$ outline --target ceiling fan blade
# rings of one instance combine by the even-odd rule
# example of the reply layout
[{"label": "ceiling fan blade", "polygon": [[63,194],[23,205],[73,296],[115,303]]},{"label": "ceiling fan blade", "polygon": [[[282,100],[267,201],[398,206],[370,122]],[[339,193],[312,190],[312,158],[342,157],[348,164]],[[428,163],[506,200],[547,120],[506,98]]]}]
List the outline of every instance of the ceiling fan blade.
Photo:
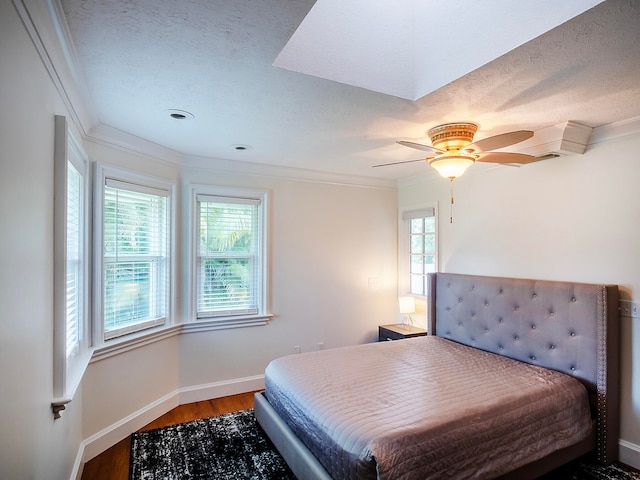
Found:
[{"label": "ceiling fan blade", "polygon": [[472,153],[480,153],[505,147],[521,142],[530,138],[534,135],[534,132],[525,130],[520,130],[516,131],[510,132],[489,137],[470,144],[462,150]]},{"label": "ceiling fan blade", "polygon": [[405,141],[397,141],[397,143],[408,147],[417,149],[429,152],[434,154],[439,153],[444,153],[444,151],[434,147],[421,144],[413,142]]},{"label": "ceiling fan blade", "polygon": [[373,167],[373,168],[400,164],[411,163],[428,160],[428,157],[427,159],[423,158],[420,159],[412,160],[396,162],[381,164],[371,166]]},{"label": "ceiling fan blade", "polygon": [[525,164],[534,162],[540,160],[537,157],[529,155],[517,153],[503,152],[488,152],[479,155],[476,161],[480,162],[512,164]]}]

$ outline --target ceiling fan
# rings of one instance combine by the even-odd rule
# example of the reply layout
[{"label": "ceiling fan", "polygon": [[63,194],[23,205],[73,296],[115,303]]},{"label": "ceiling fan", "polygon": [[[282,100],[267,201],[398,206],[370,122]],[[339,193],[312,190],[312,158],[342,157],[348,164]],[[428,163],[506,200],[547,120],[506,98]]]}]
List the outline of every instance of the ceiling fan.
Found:
[{"label": "ceiling fan", "polygon": [[427,133],[431,140],[432,146],[406,141],[397,141],[398,144],[428,152],[427,158],[374,165],[374,167],[379,167],[397,164],[417,162],[426,160],[433,167],[444,177],[452,180],[460,176],[471,166],[476,162],[483,162],[503,164],[524,164],[541,160],[531,155],[509,152],[494,152],[493,150],[500,149],[521,142],[530,138],[535,134],[531,131],[525,130],[519,130],[493,136],[474,142],[473,138],[478,126],[472,123],[459,122],[440,125],[429,129]]}]

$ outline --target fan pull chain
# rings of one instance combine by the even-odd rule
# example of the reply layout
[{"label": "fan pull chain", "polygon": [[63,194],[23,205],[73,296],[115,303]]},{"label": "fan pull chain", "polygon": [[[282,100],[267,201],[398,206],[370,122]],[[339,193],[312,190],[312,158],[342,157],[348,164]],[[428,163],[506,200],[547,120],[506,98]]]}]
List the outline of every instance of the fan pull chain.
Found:
[{"label": "fan pull chain", "polygon": [[450,178],[450,204],[450,224],[454,223],[453,222],[453,207],[454,203],[453,186],[453,182],[454,178]]}]

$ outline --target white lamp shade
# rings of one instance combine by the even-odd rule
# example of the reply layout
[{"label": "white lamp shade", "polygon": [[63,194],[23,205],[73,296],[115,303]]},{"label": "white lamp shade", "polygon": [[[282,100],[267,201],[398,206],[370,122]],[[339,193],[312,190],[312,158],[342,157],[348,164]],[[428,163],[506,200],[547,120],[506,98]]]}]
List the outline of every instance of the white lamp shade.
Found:
[{"label": "white lamp shade", "polygon": [[399,297],[399,309],[400,313],[404,314],[415,313],[415,301],[414,297]]},{"label": "white lamp shade", "polygon": [[430,165],[437,170],[440,175],[446,178],[454,179],[460,176],[471,166],[475,163],[474,158],[469,156],[445,155],[440,156],[430,161]]}]

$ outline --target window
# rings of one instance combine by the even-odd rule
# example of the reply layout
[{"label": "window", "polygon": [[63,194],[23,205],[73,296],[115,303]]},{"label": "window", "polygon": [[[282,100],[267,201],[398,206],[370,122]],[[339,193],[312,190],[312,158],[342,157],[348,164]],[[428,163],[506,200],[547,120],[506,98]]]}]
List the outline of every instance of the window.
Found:
[{"label": "window", "polygon": [[83,215],[85,206],[83,200],[84,196],[83,177],[71,162],[67,164],[67,195],[66,210],[67,214],[66,231],[66,345],[65,353],[68,360],[78,351],[83,334],[83,329],[85,293],[83,286],[85,265],[84,258],[84,223]]},{"label": "window", "polygon": [[426,295],[427,282],[426,275],[437,271],[436,225],[435,208],[406,211],[402,213],[404,242],[401,243],[405,246],[401,261],[406,267],[405,275],[407,286],[406,291],[415,295]]},{"label": "window", "polygon": [[100,273],[96,279],[100,287],[99,292],[100,300],[98,315],[101,320],[101,341],[107,341],[131,333],[166,324],[169,315],[170,263],[170,220],[172,187],[161,182],[116,171],[106,167],[99,167],[100,213],[97,217],[100,224],[100,241],[97,245],[96,258],[101,258]]},{"label": "window", "polygon": [[266,313],[266,238],[265,217],[267,193],[241,189],[227,189],[199,186],[193,186],[192,190],[193,208],[192,248],[193,252],[192,266],[193,270],[193,319],[207,320],[226,325],[257,321],[264,323]]},{"label": "window", "polygon": [[54,400],[52,404],[55,418],[59,418],[65,404],[71,401],[90,359],[88,315],[89,300],[88,289],[89,264],[88,259],[88,218],[87,214],[88,198],[88,160],[80,147],[68,130],[66,117],[55,116],[54,188],[56,193],[54,197],[54,333]]}]

